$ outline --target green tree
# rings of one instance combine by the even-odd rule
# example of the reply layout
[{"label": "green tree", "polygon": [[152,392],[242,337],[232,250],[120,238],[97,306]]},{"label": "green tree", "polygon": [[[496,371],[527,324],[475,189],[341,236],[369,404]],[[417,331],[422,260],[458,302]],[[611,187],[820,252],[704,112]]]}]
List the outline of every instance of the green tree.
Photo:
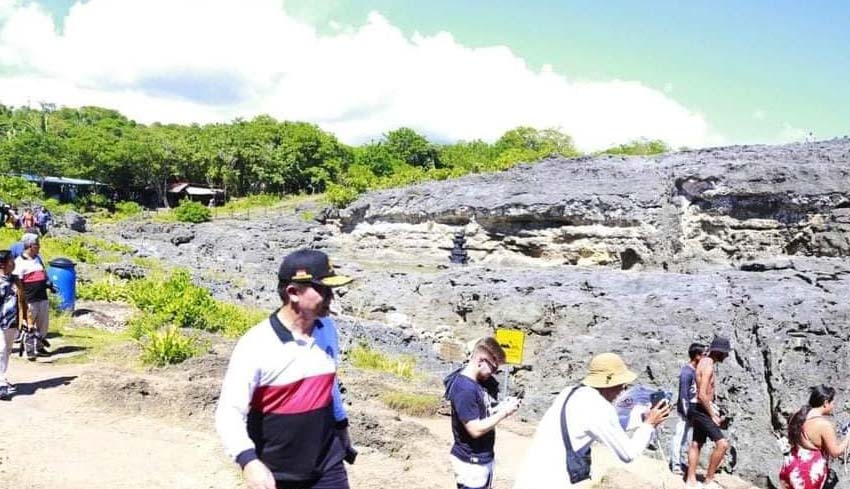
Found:
[{"label": "green tree", "polygon": [[619,145],[602,151],[601,154],[640,156],[645,156],[665,153],[670,151],[670,147],[664,142],[660,140],[653,140],[639,139],[628,143]]},{"label": "green tree", "polygon": [[393,155],[405,163],[414,167],[429,168],[439,167],[438,152],[424,136],[420,135],[410,128],[403,127],[387,133],[384,137],[386,148]]}]

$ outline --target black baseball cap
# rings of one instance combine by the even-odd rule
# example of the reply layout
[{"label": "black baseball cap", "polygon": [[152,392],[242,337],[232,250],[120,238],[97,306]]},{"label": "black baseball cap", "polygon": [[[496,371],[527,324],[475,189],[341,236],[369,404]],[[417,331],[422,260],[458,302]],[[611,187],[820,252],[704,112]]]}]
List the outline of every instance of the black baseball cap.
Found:
[{"label": "black baseball cap", "polygon": [[709,352],[717,352],[727,354],[731,353],[731,347],[729,339],[721,336],[716,336],[712,341],[709,348]]},{"label": "black baseball cap", "polygon": [[341,275],[336,275],[327,255],[321,251],[308,249],[302,249],[287,255],[280,266],[278,273],[279,281],[285,283],[311,283],[328,287],[338,287],[349,283],[354,279]]}]

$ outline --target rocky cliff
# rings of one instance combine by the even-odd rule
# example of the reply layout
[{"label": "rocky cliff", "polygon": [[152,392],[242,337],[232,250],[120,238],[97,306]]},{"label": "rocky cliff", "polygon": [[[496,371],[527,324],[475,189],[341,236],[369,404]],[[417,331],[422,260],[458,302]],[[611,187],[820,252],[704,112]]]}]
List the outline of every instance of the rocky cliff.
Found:
[{"label": "rocky cliff", "polygon": [[[555,158],[503,172],[368,194],[337,215],[341,233],[332,239],[341,251],[366,263],[385,263],[386,271],[369,272],[370,281],[346,295],[347,312],[370,315],[434,339],[437,350],[475,337],[496,327],[516,327],[529,333],[525,367],[516,369],[516,388],[525,391],[527,416],[539,416],[559,389],[581,378],[591,354],[609,350],[622,352],[631,366],[643,373],[641,381],[673,388],[689,343],[722,333],[732,337],[736,352],[720,369],[720,396],[734,417],[731,433],[738,450],[738,472],[765,485],[774,476],[781,458],[775,439],[784,432],[787,417],[807,398],[807,387],[823,382],[836,386],[846,399],[848,296],[850,277],[848,230],[850,215],[850,139],[802,145],[729,147],[677,153],[654,158]],[[466,233],[473,265],[444,269],[453,234],[460,229]]]},{"label": "rocky cliff", "polygon": [[[335,309],[351,318],[381,323],[393,335],[367,334],[358,336],[392,352],[426,344],[447,363],[463,359],[463,344],[498,327],[520,328],[528,333],[524,366],[515,368],[511,389],[525,394],[524,417],[532,421],[539,417],[559,390],[581,378],[592,353],[619,351],[644,382],[675,389],[676,376],[692,340],[709,341],[716,332],[731,336],[736,352],[719,369],[719,396],[734,418],[730,434],[738,449],[737,472],[766,487],[782,459],[774,439],[783,432],[786,418],[807,398],[807,387],[823,382],[839,388],[839,405],[844,406],[848,390],[846,382],[850,276],[848,229],[850,225],[850,138],[804,145],[727,147],[676,153],[653,158],[554,158],[495,174],[479,175],[368,194],[343,211],[327,213],[321,222],[307,222],[294,215],[256,215],[253,219],[221,220],[194,226],[149,223],[125,225],[115,233],[142,253],[190,267],[218,296],[270,308],[276,305],[274,270],[284,254],[303,245],[327,250],[341,269],[360,279],[341,293]],[[451,237],[460,230],[467,235],[471,265],[448,266]],[[442,369],[429,357],[422,365],[436,373]],[[838,419],[850,417],[842,406]]]}]

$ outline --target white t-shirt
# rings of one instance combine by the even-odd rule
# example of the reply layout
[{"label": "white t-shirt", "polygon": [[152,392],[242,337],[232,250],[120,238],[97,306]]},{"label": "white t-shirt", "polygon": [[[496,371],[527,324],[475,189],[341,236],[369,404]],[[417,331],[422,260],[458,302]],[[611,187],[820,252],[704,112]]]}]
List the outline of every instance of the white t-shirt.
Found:
[{"label": "white t-shirt", "polygon": [[[595,388],[581,387],[573,394],[566,408],[565,417],[573,449],[578,451],[593,441],[599,442],[611,449],[621,461],[628,463],[635,459],[647,446],[654,431],[651,425],[642,422],[630,439],[621,426],[616,410]],[[515,480],[514,489],[552,489],[567,488],[571,486],[566,468],[566,451],[561,434],[560,417],[562,407],[567,395],[572,390],[572,386],[561,392],[544,415],[540,423]]]}]

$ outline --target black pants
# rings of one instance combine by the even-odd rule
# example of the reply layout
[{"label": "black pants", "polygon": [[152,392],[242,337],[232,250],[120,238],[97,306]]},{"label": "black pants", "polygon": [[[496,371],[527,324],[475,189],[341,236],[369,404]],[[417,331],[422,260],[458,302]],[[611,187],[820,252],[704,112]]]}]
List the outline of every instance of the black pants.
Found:
[{"label": "black pants", "polygon": [[343,462],[341,461],[323,473],[320,479],[312,481],[295,482],[289,481],[277,481],[277,489],[349,489],[347,474]]}]

